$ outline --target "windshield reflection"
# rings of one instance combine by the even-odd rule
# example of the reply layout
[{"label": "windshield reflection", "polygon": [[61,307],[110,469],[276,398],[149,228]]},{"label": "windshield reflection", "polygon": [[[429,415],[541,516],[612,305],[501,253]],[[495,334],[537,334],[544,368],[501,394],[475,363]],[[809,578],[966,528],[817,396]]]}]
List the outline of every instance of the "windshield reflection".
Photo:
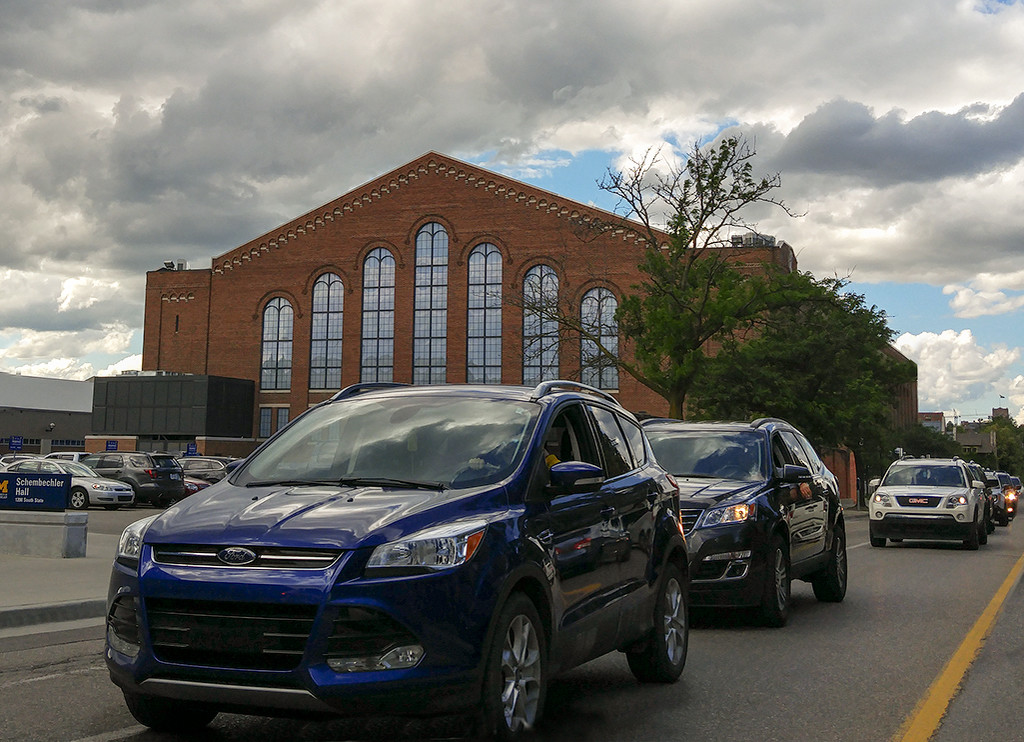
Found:
[{"label": "windshield reflection", "polygon": [[252,457],[236,483],[242,485],[268,482],[338,482],[342,480],[389,479],[455,488],[473,487],[499,481],[514,472],[523,458],[536,417],[537,405],[515,401],[438,396],[403,395],[385,398],[349,400],[315,409],[301,417],[268,446]]}]

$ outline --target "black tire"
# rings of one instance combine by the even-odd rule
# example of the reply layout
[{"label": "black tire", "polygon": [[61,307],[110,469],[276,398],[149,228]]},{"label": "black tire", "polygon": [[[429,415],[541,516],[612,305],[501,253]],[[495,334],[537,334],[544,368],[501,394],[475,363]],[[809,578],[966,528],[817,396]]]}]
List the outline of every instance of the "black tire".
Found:
[{"label": "black tire", "polygon": [[777,628],[784,626],[788,620],[791,592],[791,578],[786,544],[780,536],[776,535],[771,539],[766,561],[765,581],[759,610],[762,621],[766,626]]},{"label": "black tire", "polygon": [[676,565],[667,563],[660,578],[654,612],[652,630],[649,639],[626,652],[627,663],[635,678],[641,682],[673,683],[677,681],[683,671],[687,657],[689,625],[686,585],[680,569]]},{"label": "black tire", "polygon": [[136,694],[125,691],[123,693],[127,707],[134,718],[141,724],[161,732],[182,733],[196,732],[206,727],[217,714],[217,710],[201,704]]},{"label": "black tire", "polygon": [[546,642],[539,615],[532,601],[521,593],[513,593],[503,607],[496,624],[494,635],[487,653],[483,689],[482,715],[480,720],[482,734],[503,740],[518,739],[530,732],[542,716],[547,687]]},{"label": "black tire", "polygon": [[825,568],[812,579],[812,588],[817,600],[824,602],[840,602],[844,599],[847,587],[848,567],[847,563],[845,529],[838,525],[834,530],[833,540],[828,563]]},{"label": "black tire", "polygon": [[963,547],[967,550],[978,550],[980,545],[979,530],[977,523],[973,523],[969,533],[968,537],[963,540]]},{"label": "black tire", "polygon": [[979,544],[986,545],[988,542],[987,518],[982,521],[984,522],[979,523],[977,527]]},{"label": "black tire", "polygon": [[73,510],[86,510],[89,506],[89,496],[87,491],[80,487],[76,487],[71,490],[68,497],[68,501],[69,507]]}]

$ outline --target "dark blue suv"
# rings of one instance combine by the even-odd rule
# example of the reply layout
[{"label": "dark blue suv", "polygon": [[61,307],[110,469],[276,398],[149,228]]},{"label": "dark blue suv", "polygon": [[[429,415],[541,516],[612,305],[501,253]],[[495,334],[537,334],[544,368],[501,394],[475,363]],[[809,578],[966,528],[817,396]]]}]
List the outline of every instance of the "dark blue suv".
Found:
[{"label": "dark blue suv", "polygon": [[181,731],[206,726],[220,710],[265,715],[455,715],[471,719],[475,731],[508,739],[530,730],[540,718],[550,677],[613,650],[624,651],[632,673],[642,681],[673,682],[682,673],[688,644],[687,557],[676,483],[656,462],[640,424],[608,394],[573,382],[554,381],[526,387],[355,385],[295,419],[225,479],[157,515],[128,526],[121,539],[108,593],[106,664],[136,720],[156,729]]},{"label": "dark blue suv", "polygon": [[782,627],[789,616],[791,580],[799,579],[811,582],[815,596],[823,602],[842,602],[847,589],[847,571],[845,522],[837,481],[799,430],[778,418],[763,418],[749,422],[687,422],[663,419],[644,420],[643,426],[658,460],[679,481],[680,505],[690,555],[692,604],[711,607],[754,607],[768,626]]}]

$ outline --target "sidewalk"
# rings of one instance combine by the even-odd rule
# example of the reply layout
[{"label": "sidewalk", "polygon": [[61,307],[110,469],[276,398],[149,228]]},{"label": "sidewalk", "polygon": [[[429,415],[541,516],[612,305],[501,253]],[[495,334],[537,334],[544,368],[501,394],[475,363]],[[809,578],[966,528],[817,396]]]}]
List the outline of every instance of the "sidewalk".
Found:
[{"label": "sidewalk", "polygon": [[120,537],[114,535],[89,533],[87,537],[85,558],[51,558],[19,556],[0,553],[0,630],[39,624],[101,618],[104,616],[107,589],[112,563]]}]

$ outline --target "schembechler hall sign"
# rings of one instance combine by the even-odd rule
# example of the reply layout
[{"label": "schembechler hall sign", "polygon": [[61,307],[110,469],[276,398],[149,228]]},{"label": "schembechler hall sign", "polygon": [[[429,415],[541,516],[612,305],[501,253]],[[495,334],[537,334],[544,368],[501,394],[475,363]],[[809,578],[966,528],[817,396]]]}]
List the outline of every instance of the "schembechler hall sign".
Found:
[{"label": "schembechler hall sign", "polygon": [[64,474],[22,474],[0,473],[0,510],[64,511],[68,505],[68,496],[72,475]]}]

